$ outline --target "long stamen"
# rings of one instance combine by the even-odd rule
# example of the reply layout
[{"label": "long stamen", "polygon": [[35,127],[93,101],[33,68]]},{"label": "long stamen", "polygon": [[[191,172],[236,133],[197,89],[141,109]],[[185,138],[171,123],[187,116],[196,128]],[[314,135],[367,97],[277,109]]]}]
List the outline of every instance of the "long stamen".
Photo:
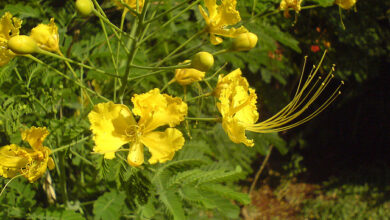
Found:
[{"label": "long stamen", "polygon": [[[302,80],[306,62],[306,57],[301,77],[300,78],[297,90],[292,101],[275,115],[264,121],[256,124],[243,124],[246,128],[246,130],[262,133],[267,133],[283,131],[300,125],[312,119],[326,108],[341,94],[340,90],[344,82],[342,81],[330,96],[313,112],[298,121],[291,123],[294,120],[303,114],[318,98],[329,85],[334,76],[333,74],[334,66],[324,79],[320,76],[316,77],[325,55],[325,52],[318,65],[314,66],[305,82],[302,84]],[[318,80],[313,81],[314,77]]]}]

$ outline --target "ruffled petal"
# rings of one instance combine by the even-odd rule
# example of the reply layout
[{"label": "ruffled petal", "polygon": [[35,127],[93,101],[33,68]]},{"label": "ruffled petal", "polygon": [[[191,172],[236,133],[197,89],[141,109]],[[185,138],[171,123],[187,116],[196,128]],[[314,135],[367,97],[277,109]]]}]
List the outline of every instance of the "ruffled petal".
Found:
[{"label": "ruffled petal", "polygon": [[259,116],[256,105],[257,101],[255,90],[251,89],[245,77],[242,77],[240,69],[237,69],[226,76],[220,75],[214,94],[215,94],[220,102],[216,104],[222,116],[222,125],[229,138],[235,143],[243,143],[247,146],[253,146],[253,140],[247,140],[245,133],[246,127],[253,124],[257,121]]},{"label": "ruffled petal", "polygon": [[182,101],[181,98],[175,98],[165,94],[160,94],[159,89],[154,89],[146,93],[138,95],[133,95],[132,102],[134,103],[133,114],[140,116],[140,121],[139,119],[138,125],[143,129],[143,133],[147,133],[159,127],[164,125],[168,125],[172,127],[178,124],[183,121],[188,109],[187,104]]},{"label": "ruffled petal", "polygon": [[22,131],[21,135],[23,140],[29,143],[32,148],[36,151],[41,151],[43,148],[43,142],[49,133],[49,131],[45,128],[47,127],[36,127],[32,126],[31,128],[26,130]]},{"label": "ruffled petal", "polygon": [[188,85],[195,82],[199,81],[203,79],[206,73],[192,68],[186,68],[184,69],[176,69],[175,72],[175,76],[174,78],[176,82],[183,86]]},{"label": "ruffled petal", "polygon": [[10,144],[12,145],[7,145],[1,148],[0,149],[0,176],[2,176],[6,178],[11,178],[19,174],[22,168],[25,168],[32,160],[30,154],[33,153],[33,150],[28,148],[20,147],[14,144]]},{"label": "ruffled petal", "polygon": [[[32,162],[23,170],[22,171],[23,176],[24,176],[31,182],[33,182],[37,180],[42,177],[45,173],[47,169],[49,160],[52,160],[52,158],[48,156],[51,152],[49,148],[45,147],[44,146],[42,151],[33,152],[35,153],[32,156]],[[53,165],[52,169],[53,167],[54,169],[54,164],[55,163],[51,164],[49,165],[51,166]]]},{"label": "ruffled petal", "polygon": [[151,132],[141,137],[141,141],[147,148],[148,146],[149,151],[153,156],[149,159],[149,163],[153,164],[158,162],[163,163],[167,161],[172,159],[176,151],[177,151],[183,147],[185,140],[182,134],[178,129],[172,128],[168,128],[163,132]]},{"label": "ruffled petal", "polygon": [[94,108],[88,115],[89,120],[91,124],[90,128],[94,135],[95,146],[93,150],[95,152],[103,154],[106,159],[111,159],[115,157],[115,152],[123,145],[130,141],[130,137],[127,135],[132,128],[136,127],[136,123],[131,112],[126,105],[119,104],[115,104],[111,102],[101,103],[94,106]]},{"label": "ruffled petal", "polygon": [[58,28],[55,23],[53,18],[52,17],[49,24],[40,24],[31,30],[31,32],[30,37],[34,39],[37,43],[39,47],[45,50],[55,52],[59,51],[59,37]]},{"label": "ruffled petal", "polygon": [[211,33],[210,36],[210,41],[213,45],[217,45],[222,43],[223,41],[223,39],[219,37],[218,38],[215,34]]},{"label": "ruffled petal", "polygon": [[206,0],[204,1],[206,6],[206,7],[208,11],[209,17],[212,18],[216,16],[218,12],[217,10],[218,6],[216,4],[216,0]]},{"label": "ruffled petal", "polygon": [[245,134],[245,127],[241,125],[240,125],[239,121],[236,118],[226,117],[222,119],[222,126],[225,131],[228,135],[231,141],[235,143],[242,143],[249,147],[255,146],[253,140],[248,140]]},{"label": "ruffled petal", "polygon": [[8,12],[6,12],[2,17],[0,20],[0,66],[2,66],[6,64],[12,59],[16,56],[12,51],[8,49],[7,42],[11,37],[19,35],[19,29],[21,28],[22,20],[19,19],[14,17]]}]

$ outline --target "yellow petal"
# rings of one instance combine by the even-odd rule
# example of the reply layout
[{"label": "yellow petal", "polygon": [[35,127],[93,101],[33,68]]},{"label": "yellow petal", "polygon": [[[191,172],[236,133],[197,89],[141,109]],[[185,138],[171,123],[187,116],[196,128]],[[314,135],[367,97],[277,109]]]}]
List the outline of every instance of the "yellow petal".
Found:
[{"label": "yellow petal", "polygon": [[59,49],[59,39],[58,28],[54,22],[54,18],[51,18],[49,24],[40,24],[31,30],[31,32],[30,37],[34,39],[37,43],[40,48],[48,51],[57,52]]},{"label": "yellow petal", "polygon": [[29,143],[32,148],[36,151],[42,150],[43,146],[43,142],[49,133],[49,131],[45,128],[47,127],[36,127],[32,126],[30,129],[24,130],[21,134],[23,140]]},{"label": "yellow petal", "polygon": [[19,35],[19,29],[21,28],[22,20],[19,19],[14,17],[8,12],[6,12],[2,17],[0,20],[0,66],[2,66],[8,63],[11,59],[15,57],[15,54],[8,49],[7,42],[11,37]]},{"label": "yellow petal", "polygon": [[204,1],[206,6],[206,7],[208,11],[209,17],[212,18],[216,16],[218,12],[217,10],[218,6],[216,4],[216,0],[206,0]]},{"label": "yellow petal", "polygon": [[[123,0],[123,2],[131,8],[136,11],[137,7],[137,0]],[[144,0],[138,0],[139,10],[140,11],[142,11],[144,4]],[[115,0],[114,1],[114,2],[117,6],[118,8],[125,9],[125,7],[119,2],[121,1]]]},{"label": "yellow petal", "polygon": [[21,169],[26,167],[26,166],[32,159],[30,155],[33,151],[33,150],[17,146],[18,145],[10,144],[12,145],[7,145],[1,148],[0,149],[0,176],[2,176],[6,178],[11,178],[19,174]]},{"label": "yellow petal", "polygon": [[235,143],[243,143],[247,146],[253,146],[253,140],[248,140],[245,135],[246,125],[254,124],[258,119],[257,105],[256,107],[257,98],[255,90],[251,89],[245,77],[242,77],[240,69],[237,69],[226,76],[220,75],[214,94],[218,97],[219,103],[217,103],[218,110],[221,112],[222,118],[222,125],[229,138]]},{"label": "yellow petal", "polygon": [[255,146],[254,145],[253,140],[250,140],[246,138],[245,131],[245,127],[242,126],[236,118],[226,117],[222,119],[222,126],[228,135],[232,142],[237,143],[242,143],[249,147]]},{"label": "yellow petal", "polygon": [[[175,81],[179,83],[179,84],[183,86],[191,84],[191,83],[199,81],[203,79],[205,75],[205,72],[200,71],[193,68],[186,68],[184,69],[176,69],[175,72]],[[190,60],[187,60],[183,62],[186,62]]]},{"label": "yellow petal", "polygon": [[144,145],[138,141],[132,144],[131,145],[127,159],[127,161],[129,164],[129,165],[137,167],[138,166],[142,165],[144,162]]},{"label": "yellow petal", "polygon": [[129,142],[130,138],[127,134],[131,128],[136,126],[136,123],[131,112],[127,106],[119,104],[115,104],[111,102],[101,103],[94,106],[94,108],[88,115],[89,120],[91,124],[90,128],[94,135],[95,146],[93,150],[98,153],[104,154],[106,159],[111,159],[115,157],[115,152],[123,145]]},{"label": "yellow petal", "polygon": [[210,36],[210,41],[213,45],[217,45],[222,43],[223,41],[223,39],[219,37],[218,38],[215,34],[211,33]]},{"label": "yellow petal", "polygon": [[[31,182],[33,182],[37,180],[42,177],[45,173],[47,169],[49,160],[52,159],[49,157],[50,151],[50,149],[44,146],[42,151],[35,152],[32,156],[32,162],[22,171],[23,175],[24,176]],[[54,164],[50,164],[51,167]]]},{"label": "yellow petal", "polygon": [[229,27],[237,24],[241,19],[239,12],[236,10],[237,0],[222,0],[221,5],[217,5],[215,0],[205,0],[205,3],[208,10],[208,16],[202,7],[199,7],[200,12],[204,18],[207,26],[206,30],[210,33],[210,40],[212,44],[216,45],[222,43],[223,39],[215,36],[217,35],[234,38],[240,34],[248,32],[248,31],[245,27],[241,26],[238,28]]},{"label": "yellow petal", "polygon": [[175,98],[165,94],[160,94],[159,89],[154,89],[146,93],[138,95],[137,94],[131,99],[134,105],[133,112],[136,115],[140,116],[140,121],[139,119],[138,125],[143,128],[143,132],[147,133],[159,127],[164,125],[168,125],[172,127],[178,124],[182,121],[187,114],[187,104],[182,101],[181,98]]},{"label": "yellow petal", "polygon": [[219,75],[217,85],[214,91],[214,95],[217,97],[219,97],[222,89],[228,89],[232,90],[233,89],[237,86],[240,86],[247,90],[249,89],[249,85],[247,79],[244,77],[242,77],[242,73],[240,69],[237,69],[225,76],[223,74]]},{"label": "yellow petal", "polygon": [[141,141],[147,148],[148,146],[149,151],[153,156],[149,159],[149,163],[153,164],[158,162],[163,163],[167,161],[172,159],[176,151],[177,151],[183,147],[185,140],[182,134],[178,129],[172,128],[168,128],[163,132],[151,132],[146,134],[141,137]]}]

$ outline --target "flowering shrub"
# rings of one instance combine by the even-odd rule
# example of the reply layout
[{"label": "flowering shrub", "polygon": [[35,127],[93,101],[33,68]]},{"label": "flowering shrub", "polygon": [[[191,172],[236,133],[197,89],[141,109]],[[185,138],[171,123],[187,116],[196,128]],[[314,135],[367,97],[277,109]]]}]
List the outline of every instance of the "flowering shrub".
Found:
[{"label": "flowering shrub", "polygon": [[[66,3],[60,8],[51,8],[49,3],[34,11],[29,5],[14,4],[15,12],[3,12],[0,22],[1,111],[2,146],[0,150],[0,175],[4,184],[0,200],[7,207],[17,207],[18,211],[2,209],[0,215],[21,218],[64,217],[78,219],[95,217],[99,219],[139,218],[160,219],[172,218],[179,219],[213,216],[217,218],[239,218],[239,206],[251,203],[248,194],[238,191],[235,183],[252,172],[250,164],[258,153],[264,154],[272,144],[282,152],[287,150],[285,143],[276,133],[290,129],[307,122],[326,108],[339,96],[342,83],[334,79],[333,67],[326,73],[321,66],[324,56],[313,69],[303,67],[303,73],[293,73],[298,79],[296,92],[289,103],[278,112],[267,119],[259,113],[262,92],[250,73],[269,73],[269,47],[275,47],[277,41],[299,53],[298,42],[267,21],[269,15],[293,10],[297,13],[313,7],[301,6],[301,1],[281,1],[280,5],[232,0],[161,1],[145,0],[118,0],[99,2],[95,0],[79,0]],[[19,195],[27,200],[15,198],[14,183],[24,187],[26,192]],[[261,58],[248,68],[241,62],[255,58]],[[278,75],[275,79],[283,83],[287,77]],[[32,199],[35,195],[43,199],[38,203]],[[28,142],[31,147],[24,147],[21,140]],[[348,3],[335,2],[343,8]],[[32,24],[38,19],[40,24]]]}]

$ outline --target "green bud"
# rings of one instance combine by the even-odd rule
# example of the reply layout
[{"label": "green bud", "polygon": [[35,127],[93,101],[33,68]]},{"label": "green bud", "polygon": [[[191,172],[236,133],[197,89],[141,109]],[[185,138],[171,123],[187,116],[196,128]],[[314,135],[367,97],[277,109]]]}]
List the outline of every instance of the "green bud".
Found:
[{"label": "green bud", "polygon": [[11,37],[8,41],[8,48],[13,52],[17,54],[30,54],[36,52],[37,52],[38,48],[37,44],[31,37],[24,35],[16,35],[18,36]]},{"label": "green bud", "polygon": [[248,51],[255,47],[257,43],[258,39],[257,35],[253,33],[249,32],[245,33],[243,33],[237,36],[234,40],[231,49],[234,51]]},{"label": "green bud", "polygon": [[207,72],[213,65],[214,64],[214,60],[213,55],[207,52],[200,52],[196,54],[195,54],[191,62],[191,68],[193,68],[203,72]]},{"label": "green bud", "polygon": [[87,16],[93,11],[94,7],[94,6],[91,0],[76,0],[76,3],[75,3],[77,11],[83,16]]}]

